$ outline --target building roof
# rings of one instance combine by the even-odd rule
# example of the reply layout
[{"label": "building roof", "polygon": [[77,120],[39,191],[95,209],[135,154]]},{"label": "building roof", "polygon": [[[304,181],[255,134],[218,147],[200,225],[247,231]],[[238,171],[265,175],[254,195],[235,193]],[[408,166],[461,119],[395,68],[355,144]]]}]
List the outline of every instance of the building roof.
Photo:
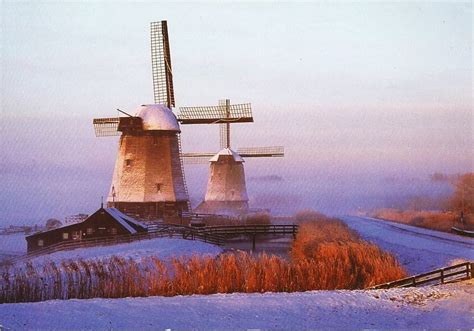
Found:
[{"label": "building roof", "polygon": [[146,130],[173,131],[180,132],[179,124],[175,115],[169,108],[164,105],[160,104],[141,105],[137,110],[135,116],[142,118],[143,122],[143,129]]},{"label": "building roof", "polygon": [[144,225],[115,208],[101,208],[86,219],[80,222],[76,223],[69,224],[65,224],[59,227],[50,230],[37,232],[30,235],[25,238],[33,237],[37,235],[42,234],[49,232],[70,227],[74,227],[86,221],[100,211],[103,210],[108,214],[121,225],[131,234],[136,234],[137,231],[132,225],[140,227],[146,229]]},{"label": "building roof", "polygon": [[244,162],[243,158],[236,152],[229,148],[224,148],[212,157],[209,161],[212,162],[217,162],[221,156],[232,156],[235,162]]},{"label": "building roof", "polygon": [[123,213],[117,209],[115,208],[104,208],[104,210],[123,226],[128,231],[132,234],[138,233],[137,232],[130,224],[133,224],[140,227],[144,228],[144,226],[134,219]]}]

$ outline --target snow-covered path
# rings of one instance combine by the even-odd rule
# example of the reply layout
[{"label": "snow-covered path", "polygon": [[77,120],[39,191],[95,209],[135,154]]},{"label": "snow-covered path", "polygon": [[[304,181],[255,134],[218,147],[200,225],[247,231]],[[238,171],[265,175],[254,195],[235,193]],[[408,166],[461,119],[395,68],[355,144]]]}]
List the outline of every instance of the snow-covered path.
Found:
[{"label": "snow-covered path", "polygon": [[472,297],[474,293],[474,286],[454,284],[435,287],[365,291],[318,291],[299,293],[231,294],[162,297],[49,301],[36,303],[8,304],[0,305],[0,324],[8,329],[136,329],[223,329],[236,328],[289,329],[293,330],[323,328],[352,329],[371,328],[387,328],[470,329],[474,327]]},{"label": "snow-covered path", "polygon": [[470,238],[462,237],[452,234],[439,232],[397,223],[384,221],[366,217],[345,216],[340,218],[348,224],[351,228],[355,230],[365,239],[374,242],[382,248],[395,254],[401,263],[410,274],[414,274],[429,271],[433,269],[446,266],[457,260],[474,260],[474,239]]}]

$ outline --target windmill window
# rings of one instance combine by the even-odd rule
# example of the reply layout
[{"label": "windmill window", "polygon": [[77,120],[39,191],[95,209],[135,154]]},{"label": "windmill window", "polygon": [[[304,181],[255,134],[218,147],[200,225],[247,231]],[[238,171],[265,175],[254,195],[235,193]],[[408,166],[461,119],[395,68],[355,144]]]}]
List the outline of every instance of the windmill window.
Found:
[{"label": "windmill window", "polygon": [[132,165],[132,160],[130,159],[126,159],[125,162],[126,166],[129,167]]},{"label": "windmill window", "polygon": [[44,246],[44,240],[40,239],[38,241],[38,246],[40,247]]},{"label": "windmill window", "polygon": [[161,185],[162,184],[158,183],[156,185],[156,192],[159,192],[157,193],[161,192]]},{"label": "windmill window", "polygon": [[65,240],[69,239],[69,233],[65,232],[65,234],[64,232],[62,236],[63,240]]}]

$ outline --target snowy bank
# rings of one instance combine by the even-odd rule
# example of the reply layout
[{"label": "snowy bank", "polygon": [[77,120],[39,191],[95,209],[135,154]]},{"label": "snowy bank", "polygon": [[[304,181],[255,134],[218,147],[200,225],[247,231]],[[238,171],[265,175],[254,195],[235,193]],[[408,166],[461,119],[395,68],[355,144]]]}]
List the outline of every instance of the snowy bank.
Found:
[{"label": "snowy bank", "polygon": [[105,246],[98,246],[64,251],[60,251],[50,254],[35,257],[29,260],[36,265],[51,261],[59,263],[64,260],[75,260],[84,259],[84,260],[109,258],[113,256],[119,256],[128,259],[130,258],[139,262],[142,258],[153,256],[163,261],[169,260],[173,257],[179,257],[197,255],[201,255],[216,256],[222,252],[222,248],[218,246],[198,241],[173,238],[156,238],[154,239],[137,241],[129,243]]},{"label": "snowy bank", "polygon": [[411,274],[416,274],[430,271],[434,269],[441,268],[462,260],[474,261],[474,239],[462,237],[451,234],[390,222],[365,217],[345,216],[340,218],[360,234],[363,239],[373,242],[383,249],[392,253],[398,258],[402,266]]},{"label": "snowy bank", "polygon": [[348,329],[371,328],[425,328],[448,329],[460,328],[469,329],[474,328],[473,313],[474,305],[472,299],[474,289],[472,281],[433,287],[364,291],[317,291],[298,293],[228,294],[165,297],[49,301],[36,303],[10,304],[0,305],[0,324],[9,329],[137,329],[192,328],[201,329],[224,328],[271,328],[296,329],[331,328]]}]

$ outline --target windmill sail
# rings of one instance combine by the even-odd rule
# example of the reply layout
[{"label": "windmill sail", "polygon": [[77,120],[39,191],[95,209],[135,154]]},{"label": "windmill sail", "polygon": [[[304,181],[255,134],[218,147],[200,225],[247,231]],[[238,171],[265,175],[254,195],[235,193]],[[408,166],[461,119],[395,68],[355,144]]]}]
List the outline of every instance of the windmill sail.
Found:
[{"label": "windmill sail", "polygon": [[151,22],[151,47],[152,69],[154,96],[154,100],[155,104],[165,104],[168,108],[175,107],[175,101],[173,84],[173,80],[171,60],[170,49],[168,35],[167,21],[163,21],[159,22]]},{"label": "windmill sail", "polygon": [[183,124],[209,124],[230,123],[253,122],[253,118],[252,113],[251,106],[248,102],[247,104],[223,105],[198,107],[180,107],[180,112],[177,119]]},{"label": "windmill sail", "polygon": [[116,136],[121,134],[122,133],[118,131],[120,120],[119,116],[114,118],[97,118],[93,119],[93,124],[95,132],[96,137]]},{"label": "windmill sail", "polygon": [[[243,158],[270,157],[284,157],[284,146],[267,146],[265,147],[254,147],[238,148],[237,153]],[[186,164],[203,164],[208,162],[216,153],[208,152],[194,152],[189,153],[182,153],[181,156]]]}]

